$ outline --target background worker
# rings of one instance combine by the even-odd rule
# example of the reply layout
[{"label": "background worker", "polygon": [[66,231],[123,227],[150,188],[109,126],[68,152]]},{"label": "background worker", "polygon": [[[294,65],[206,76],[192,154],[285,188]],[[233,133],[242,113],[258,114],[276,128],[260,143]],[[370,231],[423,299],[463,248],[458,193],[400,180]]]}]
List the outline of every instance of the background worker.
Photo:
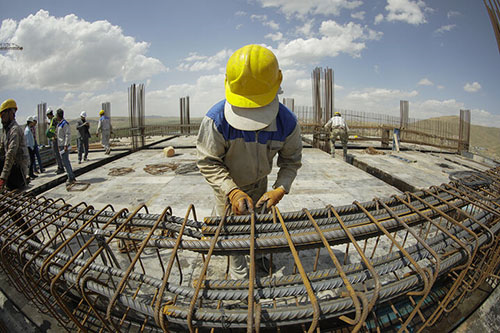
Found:
[{"label": "background worker", "polygon": [[[228,199],[231,203],[232,213],[238,215],[248,214],[255,207],[264,205],[268,208],[277,204],[290,189],[301,163],[302,150],[300,127],[294,114],[278,101],[277,95],[282,81],[282,74],[275,56],[270,50],[258,45],[247,45],[235,52],[230,58],[226,67],[225,94],[226,98],[213,106],[202,120],[197,138],[198,166],[202,174],[214,190],[216,201],[216,213],[221,217],[224,213],[224,206]],[[233,279],[244,279],[248,274],[245,256],[230,256],[230,273]],[[272,169],[273,158],[277,153],[279,172],[271,190],[267,191],[267,177]]]},{"label": "background worker", "polygon": [[100,117],[98,124],[96,135],[98,137],[100,131],[101,133],[101,143],[105,150],[105,154],[110,154],[111,149],[110,146],[110,137],[112,132],[112,128],[110,118],[105,115],[105,111],[101,110],[99,113]]},{"label": "background worker", "polygon": [[61,157],[59,151],[57,136],[57,124],[58,124],[57,120],[54,116],[53,110],[49,109],[47,112],[47,117],[49,120],[49,126],[46,132],[46,135],[48,138],[54,154],[56,160],[57,166],[56,174],[64,173],[64,168]]},{"label": "background worker", "polygon": [[29,176],[32,180],[33,179],[38,177],[34,174],[35,154],[34,150],[35,144],[35,142],[31,128],[34,124],[32,115],[27,118],[27,124],[24,131],[24,137],[26,145],[28,150],[30,162],[29,165]]},{"label": "background worker", "polygon": [[82,154],[85,162],[88,160],[89,143],[90,133],[89,128],[90,124],[86,120],[87,115],[85,111],[81,111],[80,118],[77,122],[77,126],[76,127],[78,132],[77,135],[78,160],[79,165],[82,160]]},{"label": "background worker", "polygon": [[60,150],[59,152],[65,169],[68,177],[67,184],[73,184],[76,180],[69,159],[69,153],[71,138],[70,126],[68,122],[64,118],[64,112],[61,108],[56,111],[58,124],[57,127],[57,136],[58,146]]},{"label": "background worker", "polygon": [[37,172],[42,173],[45,171],[43,167],[41,157],[37,140],[36,130],[37,124],[37,115],[33,116],[33,121],[34,123],[32,127],[30,128],[33,134],[35,145],[34,151],[36,159],[38,163],[38,167],[37,169],[36,163],[33,163],[34,172],[36,173]]},{"label": "background worker", "polygon": [[323,126],[330,132],[330,152],[332,157],[335,157],[335,142],[338,137],[342,143],[343,149],[343,156],[345,161],[347,158],[348,129],[348,127],[345,121],[339,112],[335,112],[333,117]]},{"label": "background worker", "polygon": [[0,178],[0,191],[6,189],[10,190],[21,189],[27,185],[26,178],[29,158],[28,153],[24,139],[23,131],[17,123],[15,119],[15,115],[17,108],[16,102],[12,99],[8,99],[1,104],[0,110],[0,114],[3,127],[2,135],[2,139],[0,143],[0,165],[1,169]]}]

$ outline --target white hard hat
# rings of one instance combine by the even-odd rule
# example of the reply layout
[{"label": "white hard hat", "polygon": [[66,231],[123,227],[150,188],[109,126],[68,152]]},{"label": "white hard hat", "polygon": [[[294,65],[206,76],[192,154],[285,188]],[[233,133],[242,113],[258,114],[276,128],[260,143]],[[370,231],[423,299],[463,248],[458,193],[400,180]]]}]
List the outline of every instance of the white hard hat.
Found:
[{"label": "white hard hat", "polygon": [[37,115],[34,115],[33,118],[34,121],[38,121],[38,119]]},{"label": "white hard hat", "polygon": [[87,117],[86,111],[82,111],[80,115],[82,117]]},{"label": "white hard hat", "polygon": [[27,119],[27,122],[33,122],[34,119],[33,116],[29,116]]}]

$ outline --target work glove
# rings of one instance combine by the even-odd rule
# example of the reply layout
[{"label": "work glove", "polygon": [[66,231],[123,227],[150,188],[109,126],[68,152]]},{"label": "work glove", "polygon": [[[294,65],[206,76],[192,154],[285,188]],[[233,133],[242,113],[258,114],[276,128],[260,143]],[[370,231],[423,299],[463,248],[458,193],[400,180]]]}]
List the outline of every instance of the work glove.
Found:
[{"label": "work glove", "polygon": [[256,205],[257,208],[260,207],[267,202],[266,207],[267,209],[278,204],[285,194],[285,190],[281,187],[272,190],[265,193],[258,201]]},{"label": "work glove", "polygon": [[244,192],[236,188],[231,191],[228,196],[232,207],[232,212],[236,215],[240,215],[249,214],[251,209],[253,209],[253,202],[251,198]]},{"label": "work glove", "polygon": [[0,192],[4,190],[5,180],[0,178]]}]

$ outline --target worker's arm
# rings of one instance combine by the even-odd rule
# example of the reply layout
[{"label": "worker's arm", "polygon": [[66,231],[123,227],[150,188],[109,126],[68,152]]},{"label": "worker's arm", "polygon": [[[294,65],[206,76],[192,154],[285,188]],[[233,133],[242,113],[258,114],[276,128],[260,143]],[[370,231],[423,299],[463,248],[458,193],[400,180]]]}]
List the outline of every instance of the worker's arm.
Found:
[{"label": "worker's arm", "polygon": [[70,126],[68,122],[63,128],[64,134],[64,149],[67,150],[67,149],[70,145],[71,139]]},{"label": "worker's arm", "polygon": [[98,135],[101,129],[102,123],[103,122],[99,119],[97,128],[96,133],[96,135]]},{"label": "worker's arm", "polygon": [[302,145],[300,129],[298,122],[291,134],[286,138],[283,146],[278,153],[278,157],[277,164],[279,168],[277,179],[272,187],[275,189],[282,186],[287,194],[290,190],[291,186],[297,174],[297,170],[301,167],[302,151]]},{"label": "worker's arm", "polygon": [[226,143],[222,135],[217,129],[212,119],[208,117],[204,117],[201,124],[197,139],[197,148],[198,158],[197,165],[207,182],[217,191],[221,190],[227,196],[232,190],[238,187],[231,177],[228,170],[224,164],[223,159],[226,153]]},{"label": "worker's arm", "polygon": [[6,181],[10,175],[11,169],[15,161],[15,157],[18,150],[20,146],[20,142],[23,138],[19,136],[18,131],[13,130],[15,131],[11,131],[9,139],[5,144],[6,149],[7,149],[5,157],[4,166],[1,173],[0,178]]},{"label": "worker's arm", "polygon": [[332,122],[332,119],[330,119],[324,126],[325,129],[330,130]]}]

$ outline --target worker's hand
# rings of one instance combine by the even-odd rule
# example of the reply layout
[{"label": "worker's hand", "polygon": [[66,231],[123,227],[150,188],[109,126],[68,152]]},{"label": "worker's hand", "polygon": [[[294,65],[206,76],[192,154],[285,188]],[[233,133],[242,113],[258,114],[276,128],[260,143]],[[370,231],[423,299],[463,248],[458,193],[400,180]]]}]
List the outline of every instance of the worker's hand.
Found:
[{"label": "worker's hand", "polygon": [[253,202],[251,198],[244,192],[236,188],[231,191],[228,196],[232,207],[232,212],[236,215],[242,215],[250,213],[250,209],[253,209]]},{"label": "worker's hand", "polygon": [[2,192],[4,190],[5,180],[0,178],[0,192]]},{"label": "worker's hand", "polygon": [[64,152],[67,152],[68,150],[68,146],[65,146],[64,148]]},{"label": "worker's hand", "polygon": [[256,205],[257,208],[260,207],[267,202],[266,207],[267,209],[278,204],[285,194],[285,190],[281,187],[272,190],[265,193],[258,201]]},{"label": "worker's hand", "polygon": [[99,136],[97,132],[96,135],[97,138]]}]

